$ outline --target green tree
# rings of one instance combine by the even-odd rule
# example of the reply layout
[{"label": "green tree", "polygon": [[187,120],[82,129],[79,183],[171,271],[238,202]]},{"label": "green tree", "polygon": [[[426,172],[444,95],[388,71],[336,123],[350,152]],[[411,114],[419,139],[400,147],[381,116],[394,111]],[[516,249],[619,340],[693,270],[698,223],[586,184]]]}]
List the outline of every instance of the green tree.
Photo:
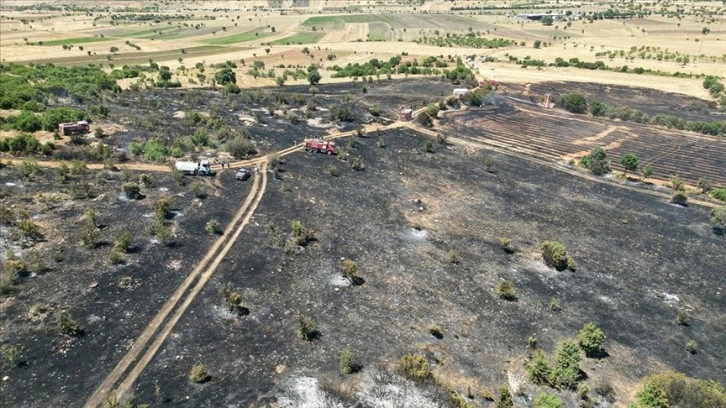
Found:
[{"label": "green tree", "polygon": [[563,107],[568,111],[574,113],[585,113],[587,110],[587,101],[584,95],[580,94],[567,94],[562,96],[560,102]]},{"label": "green tree", "polygon": [[640,164],[638,158],[636,154],[632,152],[628,152],[619,159],[619,163],[624,167],[624,171],[623,176],[626,177],[628,171],[633,172],[637,170]]},{"label": "green tree", "polygon": [[313,69],[308,72],[308,73],[307,77],[308,81],[311,85],[315,85],[319,83],[321,79],[321,75],[317,69]]},{"label": "green tree", "polygon": [[232,84],[236,84],[236,75],[233,70],[229,67],[225,67],[216,72],[214,78],[217,83],[221,85]]},{"label": "green tree", "polygon": [[550,368],[544,351],[540,349],[535,352],[530,362],[526,366],[526,370],[529,380],[536,385],[543,385],[548,384],[551,373],[551,368]]},{"label": "green tree", "polygon": [[566,340],[559,343],[556,347],[554,368],[551,373],[550,380],[551,384],[556,387],[562,389],[572,389],[580,378],[580,369],[579,365],[582,359],[580,346],[576,340]]},{"label": "green tree", "polygon": [[499,398],[496,405],[496,408],[509,408],[513,407],[513,400],[512,396],[507,387],[501,387],[499,390]]},{"label": "green tree", "polygon": [[588,357],[592,356],[596,356],[601,353],[602,345],[606,338],[605,334],[593,323],[590,322],[585,324],[578,334],[578,341],[580,346],[585,352]]},{"label": "green tree", "polygon": [[550,26],[552,25],[554,21],[552,16],[543,16],[541,20],[542,24],[546,26]]},{"label": "green tree", "polygon": [[598,175],[606,174],[610,172],[610,163],[606,151],[600,147],[594,147],[590,153],[581,158],[579,164],[584,167],[590,170],[593,174]]}]

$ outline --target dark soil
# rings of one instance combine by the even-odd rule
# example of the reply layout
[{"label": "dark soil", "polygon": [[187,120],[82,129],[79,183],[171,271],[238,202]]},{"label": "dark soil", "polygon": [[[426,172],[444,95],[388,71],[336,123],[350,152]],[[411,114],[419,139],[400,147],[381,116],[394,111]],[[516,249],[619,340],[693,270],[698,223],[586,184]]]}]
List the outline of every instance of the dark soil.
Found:
[{"label": "dark soil", "polygon": [[[300,152],[286,157],[280,181],[271,176],[260,206],[233,248],[135,384],[133,393],[139,402],[180,406],[302,405],[300,386],[318,387],[316,397],[368,407],[379,380],[405,353],[424,352],[440,380],[464,394],[471,389],[476,406],[490,406],[479,394],[484,387],[494,390],[521,375],[529,336],[537,336],[539,345],[550,354],[558,341],[574,337],[585,322],[593,321],[607,334],[604,359],[587,359],[582,365],[591,389],[599,380],[611,383],[622,404],[643,376],[670,369],[726,383],[724,278],[725,242],[709,225],[707,208],[673,206],[664,199],[579,178],[515,156],[435,144],[433,153],[424,153],[425,136],[409,130],[390,130],[361,136],[346,163],[333,156]],[[3,362],[0,400],[12,405],[35,407],[82,405],[215,240],[203,230],[208,220],[217,218],[223,230],[243,202],[251,183],[234,180],[233,171],[225,171],[213,178],[185,178],[187,185],[176,186],[169,175],[154,175],[156,186],[142,189],[145,199],[131,202],[120,197],[121,174],[102,171],[77,178],[91,184],[96,198],[48,200],[38,194],[66,193],[70,186],[57,184],[54,170],[44,170],[31,181],[19,180],[16,168],[0,169],[3,193],[2,205],[15,211],[22,209],[41,226],[46,239],[22,251],[24,260],[37,255],[48,268],[19,278],[11,293],[2,297],[2,346],[20,346],[20,359]],[[164,134],[186,136],[182,120],[172,118],[175,110],[211,110],[213,104],[237,103],[219,111],[222,121],[239,130],[238,112],[265,106],[267,102],[246,105],[251,93],[232,97],[208,91],[157,91],[119,95],[111,118],[127,125],[129,132],[112,137],[120,144]],[[344,126],[353,129],[373,118],[365,115],[366,104],[375,103],[395,112],[399,105],[422,105],[452,84],[411,80],[396,84],[375,81],[365,95],[359,85],[349,85],[357,118]],[[317,130],[269,117],[266,124],[250,124],[251,138],[266,152],[289,146]],[[152,203],[166,193],[174,196],[173,246],[154,242],[147,229],[153,218]],[[548,238],[562,242],[576,261],[576,272],[557,272],[544,265],[537,247]],[[411,406],[449,405],[433,383],[412,384],[392,375],[384,381],[412,389]],[[102,246],[88,251],[78,242],[86,207],[100,213]],[[289,236],[294,219],[314,231],[315,240],[287,254],[270,230]],[[108,264],[114,238],[127,228],[135,239],[121,266]],[[58,333],[52,319],[64,309],[85,329],[81,338]],[[353,349],[363,370],[347,377],[339,374],[338,355],[345,348]],[[294,329],[301,313],[314,319],[319,335],[312,342],[298,340]],[[240,293],[246,313],[230,312],[218,291],[228,283]],[[343,257],[356,261],[363,283],[354,287],[341,278],[340,263]],[[345,85],[320,86],[320,106],[341,102]],[[518,301],[499,300],[493,288],[504,279],[515,283]],[[203,384],[192,384],[187,377],[194,364],[204,364],[212,378]],[[161,124],[150,127],[132,118],[157,108]],[[191,182],[203,183],[209,196],[198,200],[191,192]],[[15,227],[1,225],[3,245],[11,245]],[[680,310],[688,313],[689,326],[677,326],[674,319]],[[34,305],[48,305],[49,316],[29,314]],[[698,342],[699,352],[691,356],[684,349],[688,339]],[[514,252],[501,249],[499,237],[511,237]],[[354,171],[349,164],[359,156],[366,171]],[[443,338],[432,337],[428,325],[440,326]],[[552,298],[560,300],[561,312],[548,307]],[[460,264],[451,263],[451,251],[459,252]],[[486,156],[494,161],[489,172],[482,163]],[[575,393],[557,394],[574,404]],[[329,166],[336,166],[339,177],[330,176]],[[518,403],[528,405],[527,396],[517,396]],[[268,90],[270,102],[277,90]]]}]

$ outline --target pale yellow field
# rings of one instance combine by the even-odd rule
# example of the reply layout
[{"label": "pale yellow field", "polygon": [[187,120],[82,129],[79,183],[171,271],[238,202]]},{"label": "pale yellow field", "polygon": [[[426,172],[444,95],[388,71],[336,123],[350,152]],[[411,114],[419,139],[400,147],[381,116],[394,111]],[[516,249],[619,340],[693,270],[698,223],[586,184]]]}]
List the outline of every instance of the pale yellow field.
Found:
[{"label": "pale yellow field", "polygon": [[[372,58],[386,59],[405,52],[410,58],[430,55],[492,57],[498,62],[478,63],[476,69],[481,76],[505,82],[528,82],[555,80],[571,80],[642,86],[708,98],[707,92],[700,86],[701,80],[631,74],[570,68],[523,68],[508,62],[509,56],[537,58],[551,64],[556,57],[593,62],[599,60],[612,67],[624,66],[693,74],[726,75],[726,31],[723,11],[709,16],[696,13],[678,19],[662,17],[656,13],[642,19],[594,20],[556,21],[550,26],[516,17],[521,12],[497,11],[487,15],[468,13],[453,14],[446,11],[452,6],[491,6],[505,2],[463,1],[428,1],[424,3],[366,0],[355,2],[357,9],[347,13],[340,13],[354,2],[311,0],[307,8],[294,8],[292,0],[284,0],[280,9],[269,9],[268,1],[174,1],[152,14],[172,16],[182,15],[190,18],[181,20],[112,23],[106,12],[96,11],[91,15],[78,11],[67,14],[44,10],[14,11],[13,7],[44,3],[54,5],[68,3],[58,0],[6,0],[0,10],[0,56],[3,63],[50,62],[61,64],[100,64],[105,67],[147,63],[149,59],[173,69],[183,66],[188,69],[177,77],[184,86],[209,86],[196,80],[195,64],[201,62],[207,65],[228,61],[237,62],[238,83],[243,87],[274,85],[272,78],[253,78],[247,74],[248,66],[255,59],[265,62],[266,70],[277,64],[306,66],[313,62],[322,65],[323,82],[331,81],[326,67],[366,61]],[[424,36],[464,34],[470,30],[483,33],[486,38],[508,38],[526,45],[495,49],[430,46],[412,42]],[[321,37],[315,44],[265,45],[299,33],[313,34],[312,26],[303,24],[310,17],[323,15],[345,19],[358,14],[371,21],[349,21],[342,23],[323,23],[316,33]],[[688,57],[687,63],[646,58],[633,54],[633,58],[597,56],[598,52],[625,52],[643,46],[652,48],[647,54],[655,55],[659,52]],[[607,9],[611,4],[568,2],[569,9],[575,13]],[[118,11],[120,7],[139,8],[150,4],[142,1],[98,1],[93,4],[107,6]],[[396,40],[381,42],[366,41],[373,28],[372,20],[378,27],[389,27],[391,32],[385,35]],[[241,35],[252,30],[261,31],[261,37],[226,43],[221,38]],[[712,11],[722,7],[720,2],[682,3],[686,11],[698,6]],[[75,46],[65,51],[63,39]],[[533,47],[535,40],[543,44],[538,50]],[[40,42],[56,41],[51,45],[36,45]],[[300,51],[307,46],[312,57]],[[331,61],[326,58],[329,53],[337,57]],[[114,55],[110,51],[111,46],[119,49]],[[711,31],[706,35],[702,31],[705,26]],[[551,2],[555,12],[558,3]],[[141,48],[137,51],[128,42]]]}]

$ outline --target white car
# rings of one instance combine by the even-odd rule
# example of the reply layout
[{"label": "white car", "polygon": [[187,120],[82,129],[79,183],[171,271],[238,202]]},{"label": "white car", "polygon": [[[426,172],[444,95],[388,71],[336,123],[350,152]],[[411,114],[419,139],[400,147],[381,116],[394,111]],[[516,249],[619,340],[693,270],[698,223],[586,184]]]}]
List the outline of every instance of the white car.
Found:
[{"label": "white car", "polygon": [[235,176],[236,180],[246,180],[250,178],[251,174],[250,170],[249,170],[245,168],[240,168],[236,171]]}]

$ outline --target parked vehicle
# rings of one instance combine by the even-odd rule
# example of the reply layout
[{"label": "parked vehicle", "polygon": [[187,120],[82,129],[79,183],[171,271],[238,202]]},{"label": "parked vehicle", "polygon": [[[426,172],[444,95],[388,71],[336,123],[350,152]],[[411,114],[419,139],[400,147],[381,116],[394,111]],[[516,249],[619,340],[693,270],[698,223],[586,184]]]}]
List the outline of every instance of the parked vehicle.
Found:
[{"label": "parked vehicle", "polygon": [[184,161],[178,161],[175,163],[175,167],[177,170],[182,172],[186,175],[214,175],[211,169],[210,163],[206,159],[198,162]]},{"label": "parked vehicle", "polygon": [[90,127],[88,121],[79,121],[75,123],[60,123],[58,126],[58,133],[65,135],[84,134],[90,132]]},{"label": "parked vehicle", "polygon": [[337,149],[334,142],[330,141],[325,141],[321,139],[306,139],[305,144],[305,149],[310,152],[314,152],[332,154],[337,154]]},{"label": "parked vehicle", "polygon": [[251,171],[245,168],[239,168],[236,172],[234,177],[238,180],[244,180],[242,181],[249,179],[251,176]]}]

